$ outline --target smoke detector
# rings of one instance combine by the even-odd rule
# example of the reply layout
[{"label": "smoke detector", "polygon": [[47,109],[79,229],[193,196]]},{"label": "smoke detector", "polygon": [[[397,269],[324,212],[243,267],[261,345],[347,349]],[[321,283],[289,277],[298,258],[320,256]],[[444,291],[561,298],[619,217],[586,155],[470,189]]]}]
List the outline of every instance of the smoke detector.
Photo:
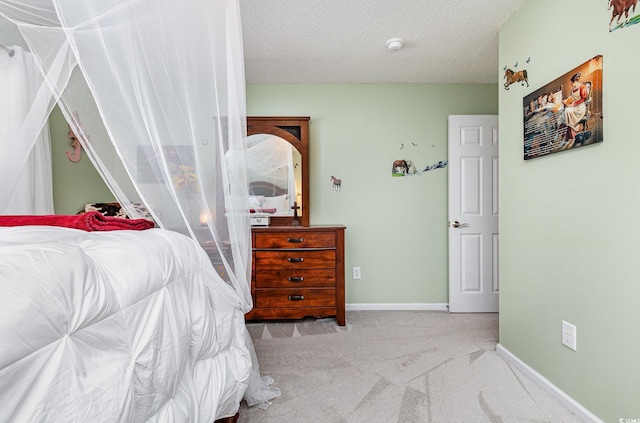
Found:
[{"label": "smoke detector", "polygon": [[386,43],[387,48],[391,51],[397,51],[399,50],[403,47],[404,41],[402,38],[390,38]]}]

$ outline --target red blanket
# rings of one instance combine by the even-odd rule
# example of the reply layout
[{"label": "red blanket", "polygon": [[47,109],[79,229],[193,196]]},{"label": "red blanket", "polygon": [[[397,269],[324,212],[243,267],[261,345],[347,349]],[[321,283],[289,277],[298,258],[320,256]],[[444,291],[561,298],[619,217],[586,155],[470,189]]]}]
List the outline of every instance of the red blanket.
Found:
[{"label": "red blanket", "polygon": [[26,226],[31,225],[54,226],[58,226],[79,229],[86,231],[136,230],[142,230],[149,229],[154,227],[154,223],[145,219],[127,219],[102,215],[101,213],[93,211],[76,215],[28,215],[6,216],[0,216],[0,226]]}]

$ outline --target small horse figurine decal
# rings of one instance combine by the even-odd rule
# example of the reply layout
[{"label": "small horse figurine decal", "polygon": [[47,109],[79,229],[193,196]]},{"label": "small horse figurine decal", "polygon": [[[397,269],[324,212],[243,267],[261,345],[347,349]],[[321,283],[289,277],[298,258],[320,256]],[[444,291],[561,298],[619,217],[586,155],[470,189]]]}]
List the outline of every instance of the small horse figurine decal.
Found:
[{"label": "small horse figurine decal", "polygon": [[341,189],[341,179],[339,179],[333,176],[331,176],[332,186],[332,190],[334,191],[338,191],[338,193]]}]

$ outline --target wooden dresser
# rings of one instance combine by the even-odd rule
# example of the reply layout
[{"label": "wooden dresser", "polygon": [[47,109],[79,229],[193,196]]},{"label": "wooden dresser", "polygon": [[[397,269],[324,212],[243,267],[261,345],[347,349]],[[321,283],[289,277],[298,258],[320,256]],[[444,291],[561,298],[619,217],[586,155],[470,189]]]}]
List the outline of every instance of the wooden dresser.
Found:
[{"label": "wooden dresser", "polygon": [[251,286],[254,308],[246,316],[246,320],[279,319],[296,319],[308,316],[321,317],[335,316],[339,326],[345,326],[345,311],[344,226],[313,226],[301,227],[252,227],[252,277]]}]

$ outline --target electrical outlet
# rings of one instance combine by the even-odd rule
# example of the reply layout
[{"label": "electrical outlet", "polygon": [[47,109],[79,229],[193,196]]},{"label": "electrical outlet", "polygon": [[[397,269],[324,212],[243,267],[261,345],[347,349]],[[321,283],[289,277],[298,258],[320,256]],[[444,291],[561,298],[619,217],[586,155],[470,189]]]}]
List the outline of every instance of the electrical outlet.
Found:
[{"label": "electrical outlet", "polygon": [[353,270],[353,279],[356,280],[362,279],[361,278],[361,268],[359,267],[353,267],[352,272]]},{"label": "electrical outlet", "polygon": [[576,326],[565,321],[562,321],[562,344],[575,351],[576,351],[577,341],[577,330]]}]

